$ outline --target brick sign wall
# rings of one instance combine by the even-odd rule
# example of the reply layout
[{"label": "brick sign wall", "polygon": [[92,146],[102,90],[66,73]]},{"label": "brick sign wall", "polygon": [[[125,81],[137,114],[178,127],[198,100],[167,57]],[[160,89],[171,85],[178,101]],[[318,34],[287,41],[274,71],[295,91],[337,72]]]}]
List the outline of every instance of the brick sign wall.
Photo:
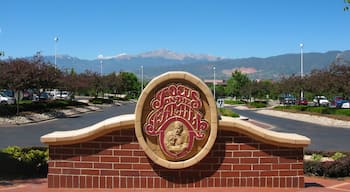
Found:
[{"label": "brick sign wall", "polygon": [[135,135],[134,128],[110,132],[93,140],[77,144],[67,145],[49,145],[50,154],[48,178],[50,188],[152,188],[199,187],[245,187],[249,186],[260,187],[292,187],[297,188],[304,187],[303,164],[303,147],[291,148],[285,147],[281,147],[264,143],[248,136],[234,131],[218,131],[217,139],[212,149],[205,158],[196,164],[185,169],[168,169],[158,165],[149,159],[139,144]]}]

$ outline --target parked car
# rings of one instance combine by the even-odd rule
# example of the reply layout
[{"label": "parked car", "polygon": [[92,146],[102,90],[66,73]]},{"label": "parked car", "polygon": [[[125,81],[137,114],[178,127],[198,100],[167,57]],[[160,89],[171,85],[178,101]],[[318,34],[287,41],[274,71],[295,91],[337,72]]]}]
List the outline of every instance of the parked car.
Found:
[{"label": "parked car", "polygon": [[330,103],[326,96],[315,96],[313,100],[313,102],[315,105],[316,106],[329,106]]},{"label": "parked car", "polygon": [[350,102],[348,101],[346,102],[344,102],[341,107],[341,108],[345,108],[349,109],[350,107]]},{"label": "parked car", "polygon": [[296,99],[293,95],[289,94],[281,94],[279,98],[280,104],[291,105],[297,104],[296,103]]},{"label": "parked car", "polygon": [[343,97],[339,96],[335,96],[332,101],[331,104],[332,107],[338,108],[342,108],[343,103],[346,103],[350,101],[344,99]]},{"label": "parked car", "polygon": [[3,104],[14,104],[16,103],[16,99],[13,97],[11,97],[2,92],[0,92],[0,103]]},{"label": "parked car", "polygon": [[308,100],[306,98],[302,97],[303,98],[298,99],[297,102],[298,105],[308,105]]}]

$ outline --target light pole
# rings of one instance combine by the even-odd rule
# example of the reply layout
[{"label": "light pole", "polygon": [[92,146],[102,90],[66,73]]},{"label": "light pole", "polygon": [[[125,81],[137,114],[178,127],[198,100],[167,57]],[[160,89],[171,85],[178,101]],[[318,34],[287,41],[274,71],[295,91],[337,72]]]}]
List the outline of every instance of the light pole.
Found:
[{"label": "light pole", "polygon": [[214,77],[213,81],[214,79],[213,83],[213,87],[214,97],[214,101],[216,101],[216,86],[215,88],[216,83],[216,79],[215,74],[216,76],[215,71],[216,69],[214,65],[213,70],[213,77]]},{"label": "light pole", "polygon": [[101,61],[99,61],[100,65],[100,76],[102,76],[103,72],[103,56],[104,55],[100,54],[96,57]]},{"label": "light pole", "polygon": [[143,90],[144,83],[143,80],[143,65],[141,65],[141,93]]},{"label": "light pole", "polygon": [[[301,70],[300,74],[301,76],[301,78],[302,80],[304,75],[303,72],[304,74],[303,69],[303,50],[304,44],[302,43],[300,43],[300,65],[301,69],[299,70]],[[304,96],[303,89],[301,89],[300,99],[301,98],[305,97]]]},{"label": "light pole", "polygon": [[54,36],[55,46],[55,62],[54,65],[55,63],[55,68],[57,68],[57,44],[58,40],[59,40],[57,36],[55,38]]}]

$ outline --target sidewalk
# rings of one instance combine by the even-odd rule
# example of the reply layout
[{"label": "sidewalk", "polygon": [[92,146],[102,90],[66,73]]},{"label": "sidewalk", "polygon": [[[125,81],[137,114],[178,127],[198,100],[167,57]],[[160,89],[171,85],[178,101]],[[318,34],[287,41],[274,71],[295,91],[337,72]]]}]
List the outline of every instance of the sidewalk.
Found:
[{"label": "sidewalk", "polygon": [[170,191],[183,192],[200,192],[204,191],[219,192],[229,192],[233,191],[238,192],[300,192],[340,192],[350,192],[350,178],[342,179],[330,179],[318,177],[305,177],[305,188],[300,189],[286,188],[288,189],[280,188],[209,188],[193,189],[189,188],[159,189],[102,189],[63,189],[48,189],[47,184],[47,179],[45,178],[39,179],[19,180],[8,182],[4,181],[0,181],[0,192],[23,192],[21,191],[30,192],[57,192],[61,191],[65,192],[84,191],[96,192],[101,191],[109,191],[126,192],[130,191],[137,192],[149,192],[153,191],[158,192],[166,192]]}]

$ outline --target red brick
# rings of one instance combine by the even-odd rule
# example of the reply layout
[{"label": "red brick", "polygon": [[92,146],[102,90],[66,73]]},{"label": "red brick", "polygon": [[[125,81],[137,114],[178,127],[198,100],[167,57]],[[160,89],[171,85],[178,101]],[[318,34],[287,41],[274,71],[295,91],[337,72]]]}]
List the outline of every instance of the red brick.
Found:
[{"label": "red brick", "polygon": [[124,171],[120,171],[120,176],[139,176],[140,174],[140,172],[138,171],[131,171],[128,170]]},{"label": "red brick", "polygon": [[240,144],[239,147],[240,150],[257,150],[258,148],[258,144]]},{"label": "red brick", "polygon": [[251,165],[233,165],[233,170],[251,170]]},{"label": "red brick", "polygon": [[252,152],[248,151],[235,151],[237,152],[233,152],[233,156],[236,157],[252,157]]},{"label": "red brick", "polygon": [[253,151],[253,157],[267,157],[271,156],[271,154],[265,151]]},{"label": "red brick", "polygon": [[279,176],[279,172],[277,171],[261,171],[260,174],[260,176]]},{"label": "red brick", "polygon": [[256,187],[260,187],[260,178],[255,177],[254,179],[253,177],[253,186]]},{"label": "red brick", "polygon": [[280,170],[279,172],[279,176],[297,176],[297,171],[286,171]]},{"label": "red brick", "polygon": [[57,161],[55,164],[55,165],[57,168],[62,167],[73,167],[73,163],[71,162],[63,162]]},{"label": "red brick", "polygon": [[115,170],[101,170],[100,173],[101,175],[108,176],[118,176],[119,175],[119,171]]},{"label": "red brick", "polygon": [[275,170],[289,170],[290,168],[290,164],[272,164],[272,168]]},{"label": "red brick", "polygon": [[122,150],[114,150],[113,154],[115,155],[113,156],[132,156],[133,154],[133,152],[129,150],[130,151]]},{"label": "red brick", "polygon": [[285,188],[286,186],[286,179],[283,177],[278,178],[280,179],[280,186],[281,188]]},{"label": "red brick", "polygon": [[280,187],[279,178],[275,178],[277,177],[273,178],[273,187]]},{"label": "red brick", "polygon": [[141,177],[141,188],[147,188],[147,178],[143,177]]},{"label": "red brick", "polygon": [[227,144],[226,147],[226,151],[238,150],[239,149],[239,145],[237,144]]},{"label": "red brick", "polygon": [[89,169],[82,169],[81,172],[82,175],[99,175],[100,171],[99,173],[99,170]]},{"label": "red brick", "polygon": [[239,158],[227,158],[223,159],[223,160],[222,164],[223,163],[238,164],[239,162]]},{"label": "red brick", "polygon": [[132,144],[127,144],[121,145],[121,149],[140,149],[140,145],[137,143],[138,144],[134,143]]},{"label": "red brick", "polygon": [[226,172],[228,171],[222,171],[221,173],[221,177],[239,177],[240,173],[239,171],[232,171]]},{"label": "red brick", "polygon": [[59,176],[60,183],[59,187],[64,188],[66,187],[66,176],[62,175]]},{"label": "red brick", "polygon": [[131,169],[133,165],[134,164],[128,164],[122,163],[124,164],[119,163],[118,164],[114,164],[114,169]]},{"label": "red brick", "polygon": [[62,169],[60,168],[53,168],[49,166],[48,171],[48,173],[55,174],[61,174],[62,173]]},{"label": "red brick", "polygon": [[279,163],[295,163],[298,161],[296,159],[286,158],[280,157],[279,159]]},{"label": "red brick", "polygon": [[81,161],[81,160],[80,156],[72,156],[74,157],[69,157],[65,159],[68,161]]},{"label": "red brick", "polygon": [[269,178],[266,178],[266,187],[273,187],[273,181],[271,177],[267,177]]},{"label": "red brick", "polygon": [[120,187],[122,188],[126,188],[127,186],[127,181],[125,177],[120,177]]},{"label": "red brick", "polygon": [[259,172],[257,171],[243,171],[240,173],[241,177],[255,177],[259,176]]},{"label": "red brick", "polygon": [[146,156],[146,153],[143,151],[133,151],[132,154],[132,156]]},{"label": "red brick", "polygon": [[232,165],[230,164],[221,164],[219,168],[221,170],[225,170],[229,171],[232,170]]},{"label": "red brick", "polygon": [[113,182],[111,181],[113,181],[112,178],[113,177],[107,177],[106,189],[107,188],[113,188]]},{"label": "red brick", "polygon": [[84,161],[97,162],[99,161],[99,157],[97,156],[82,156],[81,159],[81,161]]},{"label": "red brick", "polygon": [[260,165],[262,164],[255,164],[257,165],[253,165],[253,170],[265,170],[268,171],[266,170],[271,170],[271,165],[265,164]]},{"label": "red brick", "polygon": [[113,184],[114,188],[120,188],[119,181],[119,177],[113,177]]},{"label": "red brick", "polygon": [[96,154],[100,156],[112,156],[113,155],[113,151],[111,150],[101,150],[103,151],[98,151]]},{"label": "red brick", "polygon": [[247,183],[246,178],[240,178],[240,187],[246,187],[247,185]]},{"label": "red brick", "polygon": [[300,163],[298,164],[291,164],[293,170],[294,169],[303,169],[304,167],[304,165]]},{"label": "red brick", "polygon": [[86,177],[84,176],[80,176],[79,180],[80,184],[80,188],[86,188]]},{"label": "red brick", "polygon": [[132,168],[138,170],[152,169],[152,166],[149,164],[132,164]]},{"label": "red brick", "polygon": [[140,161],[138,157],[120,157],[120,162],[122,163],[126,162],[124,163],[139,163]]},{"label": "red brick", "polygon": [[93,166],[93,164],[92,163],[80,162],[79,163],[77,162],[74,163],[74,168],[92,168]]},{"label": "red brick", "polygon": [[264,157],[260,158],[260,163],[278,163],[278,158],[276,157]]},{"label": "red brick", "polygon": [[98,176],[94,176],[93,179],[93,188],[99,188],[99,177]]},{"label": "red brick", "polygon": [[80,173],[80,169],[62,169],[62,174],[75,175],[79,175]]},{"label": "red brick", "polygon": [[248,187],[252,187],[253,185],[253,178],[249,177],[248,176],[246,186]]},{"label": "red brick", "polygon": [[54,181],[53,177],[55,176],[48,174],[47,179],[48,177],[48,187],[51,188],[56,187],[54,185]]},{"label": "red brick", "polygon": [[100,176],[100,188],[106,188],[107,187],[106,182],[107,178],[106,180],[106,176]]},{"label": "red brick", "polygon": [[100,160],[102,161],[100,162],[113,162],[117,163],[121,161],[118,160],[120,160],[119,157],[110,157],[102,156]]},{"label": "red brick", "polygon": [[92,188],[93,184],[92,180],[92,176],[87,176],[86,179],[86,187],[88,188]]},{"label": "red brick", "polygon": [[75,151],[75,155],[89,155],[94,154],[94,149],[89,149],[83,148],[85,149],[76,149]]},{"label": "red brick", "polygon": [[[152,170],[153,171],[141,171],[139,172],[140,176],[153,177],[159,176],[157,174],[157,173]],[[166,176],[166,174],[163,175]]]},{"label": "red brick", "polygon": [[94,168],[103,169],[112,169],[113,168],[112,163],[94,163],[93,166]]},{"label": "red brick", "polygon": [[154,182],[153,184],[154,180],[152,177],[148,177],[147,180],[147,187],[149,188],[153,188],[154,186]]},{"label": "red brick", "polygon": [[243,164],[255,164],[259,162],[259,159],[257,158],[240,158],[240,163]]},{"label": "red brick", "polygon": [[79,186],[79,176],[73,176],[73,186],[74,188],[78,188]]}]

